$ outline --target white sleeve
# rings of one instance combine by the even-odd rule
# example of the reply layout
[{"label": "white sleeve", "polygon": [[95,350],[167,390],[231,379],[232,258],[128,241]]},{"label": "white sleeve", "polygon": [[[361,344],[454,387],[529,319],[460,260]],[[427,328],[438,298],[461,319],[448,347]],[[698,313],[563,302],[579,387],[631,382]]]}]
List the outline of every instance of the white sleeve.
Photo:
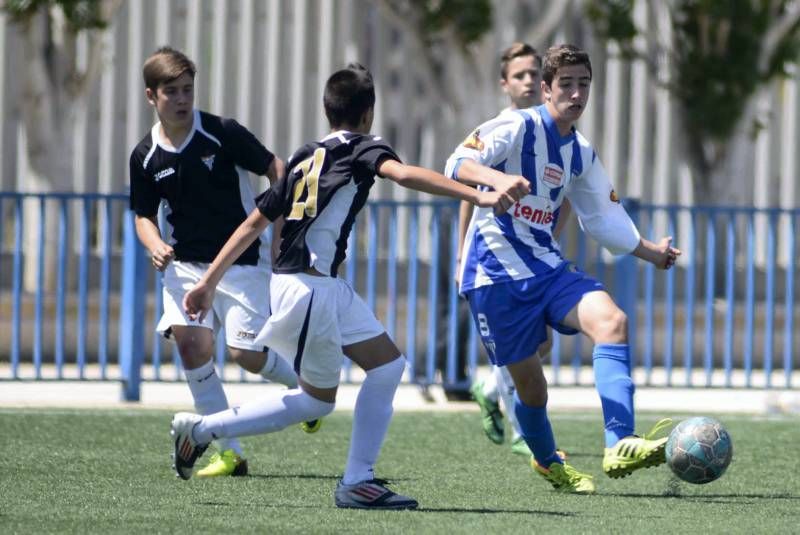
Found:
[{"label": "white sleeve", "polygon": [[594,161],[586,173],[572,181],[565,192],[579,220],[580,228],[613,254],[618,255],[631,253],[640,243],[640,233],[621,204],[614,191],[609,178],[599,158],[594,157]]},{"label": "white sleeve", "polygon": [[479,126],[456,148],[447,161],[444,175],[454,179],[458,161],[464,159],[469,159],[486,166],[492,167],[507,159],[524,135],[524,119],[517,113],[505,112]]}]

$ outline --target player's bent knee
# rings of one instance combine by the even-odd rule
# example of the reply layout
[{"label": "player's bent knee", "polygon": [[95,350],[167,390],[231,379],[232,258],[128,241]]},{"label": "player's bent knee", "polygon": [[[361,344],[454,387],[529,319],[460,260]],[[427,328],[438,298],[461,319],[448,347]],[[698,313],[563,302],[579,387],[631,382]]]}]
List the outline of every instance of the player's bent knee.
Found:
[{"label": "player's bent knee", "polygon": [[247,350],[228,346],[229,355],[234,362],[247,371],[255,374],[259,374],[263,370],[267,360],[267,356],[266,352]]},{"label": "player's bent knee", "polygon": [[204,345],[195,343],[192,341],[186,341],[177,344],[179,354],[185,369],[194,369],[203,365],[211,359],[213,354],[212,348]]},{"label": "player's bent knee", "polygon": [[593,338],[596,343],[625,343],[627,339],[628,317],[622,310],[617,308],[601,320],[597,322]]},{"label": "player's bent knee", "polygon": [[543,407],[547,405],[548,399],[547,385],[545,383],[543,388],[529,388],[524,391],[517,389],[517,395],[523,404],[529,407]]},{"label": "player's bent knee", "polygon": [[331,413],[334,409],[335,403],[318,399],[304,391],[300,391],[298,394],[285,398],[285,403],[300,420],[297,421],[307,421],[321,418]]},{"label": "player's bent knee", "polygon": [[298,382],[301,389],[305,394],[310,396],[317,400],[329,403],[335,403],[338,387],[324,388],[317,387],[298,377]]},{"label": "player's bent knee", "polygon": [[387,363],[367,371],[367,376],[372,383],[378,383],[387,387],[396,387],[401,382],[403,373],[405,372],[406,360],[402,355]]}]

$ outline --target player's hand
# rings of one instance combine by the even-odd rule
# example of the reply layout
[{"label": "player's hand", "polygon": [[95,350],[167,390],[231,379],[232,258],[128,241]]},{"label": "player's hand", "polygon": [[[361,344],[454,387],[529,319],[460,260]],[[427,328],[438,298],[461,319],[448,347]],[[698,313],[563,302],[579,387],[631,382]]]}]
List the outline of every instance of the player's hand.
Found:
[{"label": "player's hand", "polygon": [[191,320],[201,322],[211,308],[213,303],[215,292],[215,288],[209,286],[205,283],[201,281],[196,284],[191,290],[184,295],[183,302],[183,308]]},{"label": "player's hand", "polygon": [[456,262],[456,268],[454,277],[454,281],[455,283],[457,288],[460,288],[461,278],[461,259],[457,257]]},{"label": "player's hand", "polygon": [[530,192],[530,183],[527,179],[520,175],[506,175],[501,179],[495,181],[494,190],[498,192],[507,194],[515,202],[525,196]]},{"label": "player's hand", "polygon": [[479,192],[477,205],[481,207],[488,207],[493,209],[495,215],[501,215],[507,211],[516,201],[511,196],[506,193],[502,193],[495,191],[490,191],[486,192]]},{"label": "player's hand", "polygon": [[169,244],[163,243],[151,251],[151,262],[156,269],[160,271],[164,271],[170,262],[174,259],[175,255],[173,248]]},{"label": "player's hand", "polygon": [[675,264],[677,257],[681,255],[681,251],[678,249],[671,246],[672,236],[661,239],[656,245],[656,251],[657,255],[653,263],[658,269],[670,269]]}]

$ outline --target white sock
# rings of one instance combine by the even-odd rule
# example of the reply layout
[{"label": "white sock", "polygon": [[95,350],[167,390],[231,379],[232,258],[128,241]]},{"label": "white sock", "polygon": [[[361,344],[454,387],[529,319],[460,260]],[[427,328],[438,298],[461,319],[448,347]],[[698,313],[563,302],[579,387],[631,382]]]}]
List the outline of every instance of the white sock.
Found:
[{"label": "white sock", "polygon": [[493,373],[484,379],[482,389],[484,396],[488,399],[492,401],[497,402],[498,398],[498,386],[494,371],[498,368],[492,365]]},{"label": "white sock", "polygon": [[195,440],[202,443],[216,439],[268,433],[278,431],[290,425],[323,417],[334,410],[335,404],[319,400],[299,389],[276,391],[271,396],[204,417],[194,428],[193,433]]},{"label": "white sock", "polygon": [[353,426],[347,462],[343,478],[343,484],[350,485],[374,478],[373,469],[388,429],[393,411],[393,399],[405,369],[406,359],[402,356],[388,363],[368,371],[359,392],[355,405]]},{"label": "white sock", "polygon": [[270,381],[280,383],[292,389],[298,386],[297,376],[289,362],[280,356],[274,351],[270,349],[267,353],[267,358],[264,366],[260,372],[261,376]]},{"label": "white sock", "polygon": [[[194,400],[195,411],[202,415],[213,414],[228,409],[229,405],[220,379],[214,367],[213,360],[209,360],[206,364],[191,370],[185,370],[184,373]],[[221,452],[232,448],[238,455],[242,455],[242,449],[238,439],[219,440],[215,443]]]},{"label": "white sock", "polygon": [[507,416],[513,430],[512,440],[521,435],[520,427],[516,417],[514,406],[514,397],[515,387],[512,379],[506,367],[499,367],[495,366],[493,372],[500,397],[504,406],[504,412]]}]

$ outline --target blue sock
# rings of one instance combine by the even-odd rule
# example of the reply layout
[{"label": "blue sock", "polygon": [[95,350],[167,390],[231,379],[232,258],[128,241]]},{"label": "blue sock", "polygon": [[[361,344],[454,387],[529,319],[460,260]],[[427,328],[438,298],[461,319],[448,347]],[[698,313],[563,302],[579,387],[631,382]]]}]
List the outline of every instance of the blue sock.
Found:
[{"label": "blue sock", "polygon": [[514,409],[522,435],[538,464],[544,467],[549,467],[553,462],[564,463],[556,453],[555,440],[547,414],[546,407],[530,407],[522,403],[515,391],[514,398]]},{"label": "blue sock", "polygon": [[620,439],[633,434],[634,428],[634,420],[633,397],[635,388],[630,375],[630,367],[629,348],[628,344],[598,344],[594,347],[593,356],[593,364],[596,388],[600,396],[605,424],[605,441],[606,447],[610,447],[617,443]]}]

